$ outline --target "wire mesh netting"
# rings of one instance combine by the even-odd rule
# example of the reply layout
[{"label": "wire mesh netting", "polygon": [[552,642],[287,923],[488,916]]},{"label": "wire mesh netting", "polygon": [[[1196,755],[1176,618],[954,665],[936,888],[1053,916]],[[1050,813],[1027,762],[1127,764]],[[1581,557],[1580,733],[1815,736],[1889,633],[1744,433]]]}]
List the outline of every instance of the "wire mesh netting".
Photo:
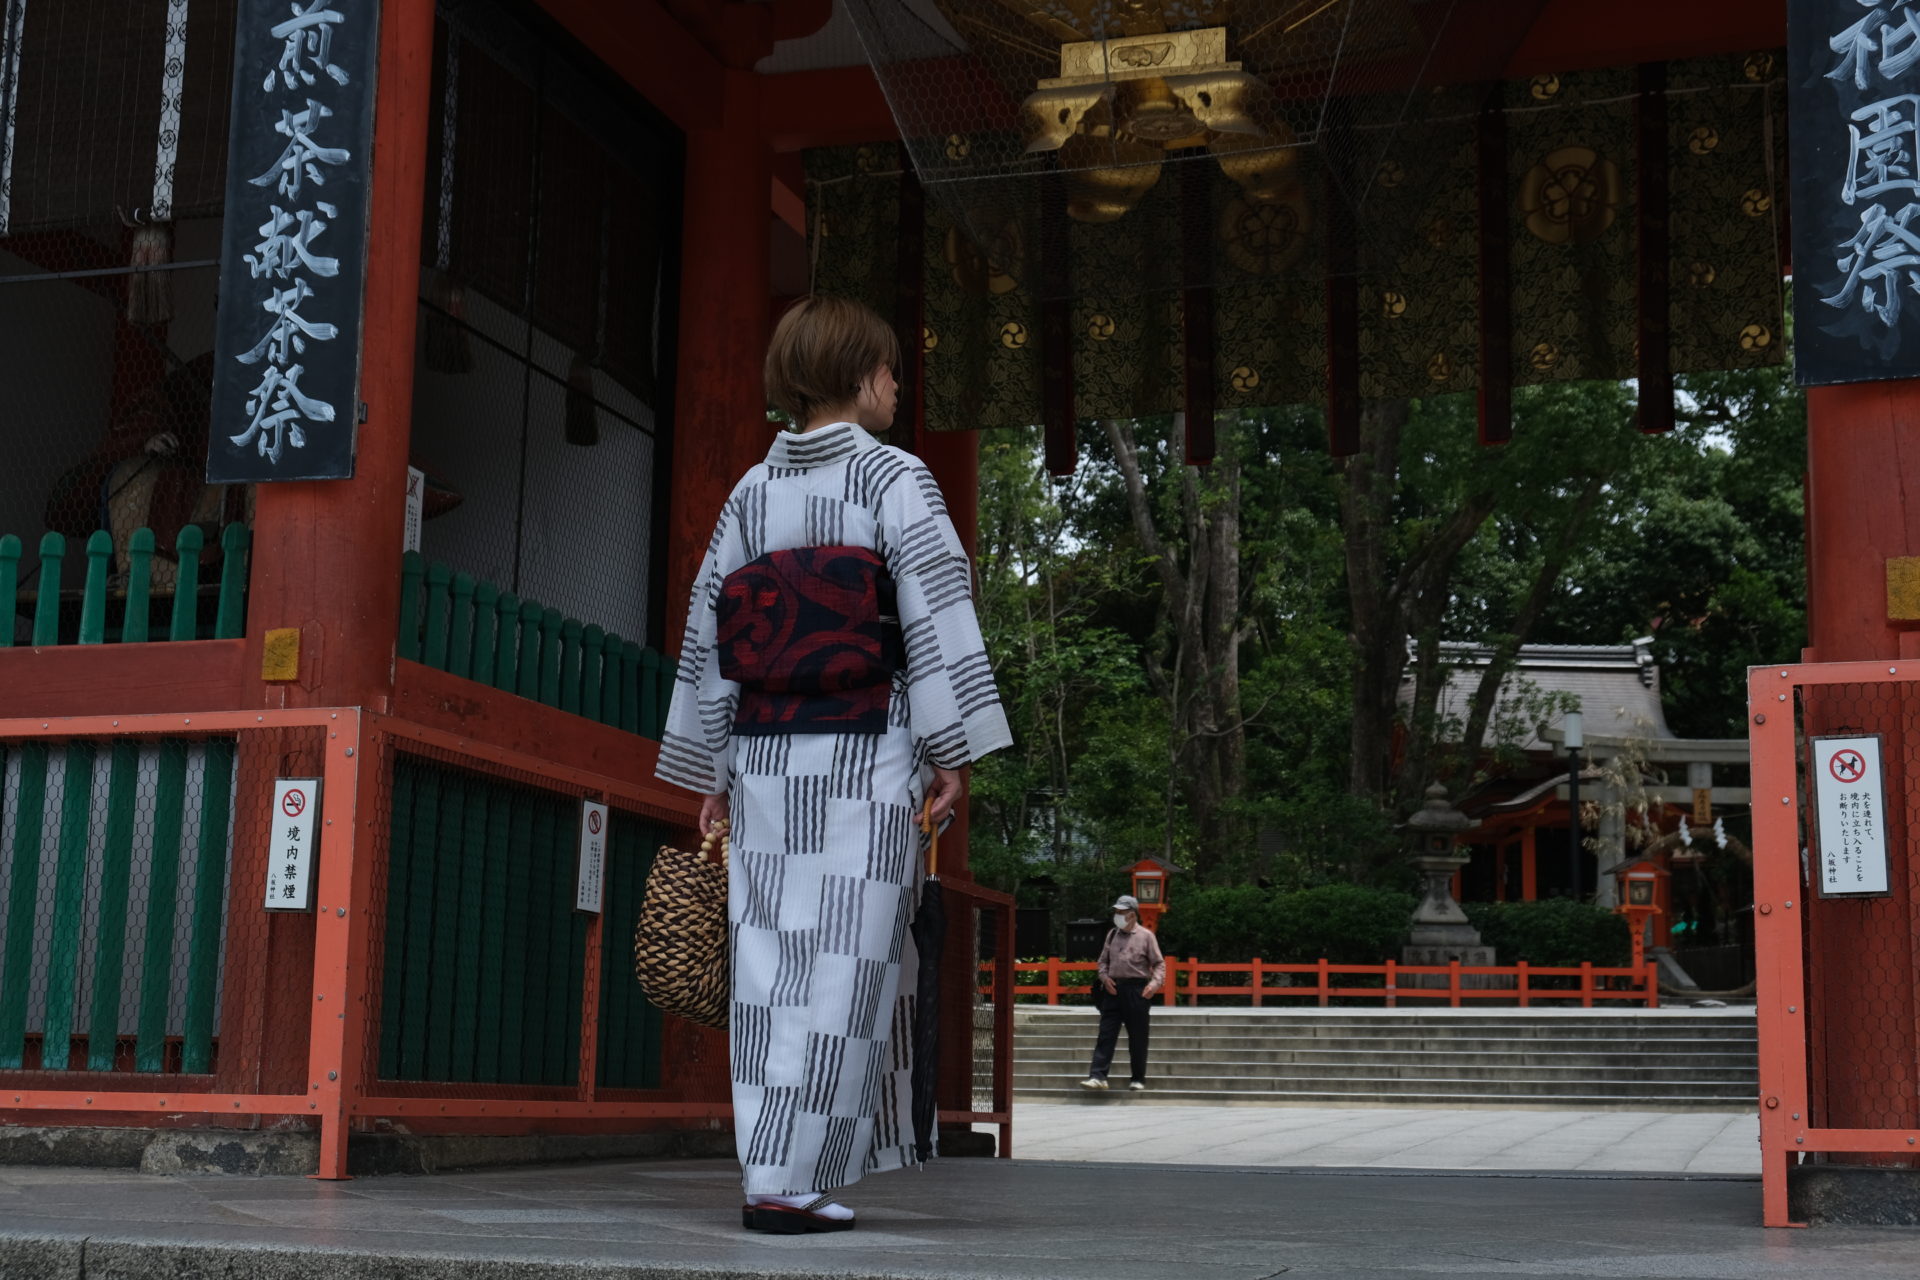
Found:
[{"label": "wire mesh netting", "polygon": [[[87,537],[102,529],[112,535],[115,599],[123,598],[137,529],[154,532],[151,603],[157,636],[167,635],[182,530],[194,526],[203,540],[201,591],[221,551],[220,530],[247,517],[247,493],[204,483],[235,1],[70,0],[44,5],[11,0],[0,7],[0,382],[9,398],[0,425],[9,464],[0,470],[0,533],[21,539],[24,597],[0,619],[0,628],[24,641],[39,588],[43,535],[58,534],[67,552],[58,589],[77,603]],[[77,616],[66,616],[61,640],[71,643]]]},{"label": "wire mesh netting", "polygon": [[[1043,296],[1210,283],[1217,267],[1191,250],[1219,213],[1261,221],[1325,218],[1326,199],[1351,212],[1363,205],[1395,129],[1407,114],[1454,7],[1453,0],[1157,0],[1119,5],[1083,0],[936,0],[938,17],[886,0],[853,0],[852,11],[925,190],[989,256],[1021,254],[1063,262],[1101,256],[1101,264],[1044,273]],[[1155,203],[1165,207],[1148,232],[1132,235],[1124,262],[1086,252],[1114,239],[1076,230],[1117,222]]]},{"label": "wire mesh netting", "polygon": [[422,553],[524,598],[643,642],[660,623],[656,599],[664,584],[657,567],[662,415],[672,349],[663,325],[675,306],[674,240],[680,163],[677,139],[641,102],[560,38],[488,3],[445,4],[436,42],[423,244],[424,269],[414,411],[415,464],[427,474]]},{"label": "wire mesh netting", "polygon": [[[1920,699],[1909,685],[1889,682],[1804,687],[1798,693],[1801,766],[1799,806],[1807,986],[1807,1044],[1815,1124],[1827,1128],[1920,1129],[1920,1005],[1915,1004],[1913,942],[1920,919],[1914,879],[1915,857],[1907,798],[1920,793],[1920,759],[1911,748],[1920,740]],[[1822,865],[1837,851],[1824,846],[1819,807],[1812,739],[1825,736],[1868,737],[1878,735],[1882,772],[1882,814],[1890,875],[1885,897],[1830,897],[1823,889]]]},{"label": "wire mesh netting", "polygon": [[317,775],[324,733],[317,730],[255,731],[232,738],[17,740],[0,744],[5,789],[0,790],[0,1071],[122,1072],[206,1077],[205,1086],[226,1091],[298,1093],[304,1091],[313,926],[311,915],[282,916],[263,910],[273,824],[272,779],[289,773]]}]

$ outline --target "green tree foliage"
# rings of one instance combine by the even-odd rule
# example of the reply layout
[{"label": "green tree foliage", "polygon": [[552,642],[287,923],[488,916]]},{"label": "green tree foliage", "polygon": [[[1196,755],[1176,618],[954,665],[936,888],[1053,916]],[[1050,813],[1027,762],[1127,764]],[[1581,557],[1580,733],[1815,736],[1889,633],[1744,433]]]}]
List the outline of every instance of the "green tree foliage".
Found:
[{"label": "green tree foliage", "polygon": [[[1192,869],[1176,883],[1167,930],[1207,929],[1205,947],[1260,938],[1262,955],[1282,940],[1238,892],[1275,896],[1325,885],[1405,887],[1397,823],[1430,780],[1445,780],[1458,798],[1532,724],[1491,697],[1521,643],[1614,643],[1653,634],[1673,730],[1706,737],[1740,733],[1745,666],[1795,657],[1805,640],[1801,503],[1805,405],[1782,369],[1683,378],[1678,429],[1663,437],[1639,434],[1630,384],[1558,384],[1519,391],[1511,445],[1478,446],[1471,396],[1371,405],[1356,460],[1329,459],[1317,412],[1271,411],[1219,419],[1220,464],[1186,469],[1177,423],[1155,418],[1082,431],[1082,464],[1067,482],[1042,475],[1037,432],[994,432],[983,441],[980,558],[982,617],[1018,744],[974,770],[973,868],[983,880],[1068,916],[1101,916],[1132,862],[1155,855]],[[1446,673],[1440,641],[1474,641],[1495,655],[1484,697],[1447,721],[1436,698]]]},{"label": "green tree foliage", "polygon": [[1577,966],[1586,961],[1602,967],[1625,966],[1631,959],[1631,934],[1626,918],[1607,909],[1559,898],[1537,902],[1477,903],[1464,906],[1470,921],[1480,932],[1484,943],[1495,948],[1500,965],[1524,963],[1547,967]]}]

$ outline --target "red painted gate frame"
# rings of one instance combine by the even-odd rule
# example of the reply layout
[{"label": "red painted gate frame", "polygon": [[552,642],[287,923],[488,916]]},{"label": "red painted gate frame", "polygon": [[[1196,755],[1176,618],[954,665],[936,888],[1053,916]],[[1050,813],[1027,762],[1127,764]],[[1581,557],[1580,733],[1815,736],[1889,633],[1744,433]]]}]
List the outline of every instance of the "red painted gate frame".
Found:
[{"label": "red painted gate frame", "polygon": [[[1764,1225],[1771,1227],[1805,1226],[1790,1220],[1787,1174],[1801,1152],[1888,1153],[1914,1154],[1920,1147],[1920,1129],[1822,1129],[1812,1126],[1803,940],[1806,892],[1801,870],[1799,756],[1796,747],[1797,691],[1804,687],[1848,684],[1920,686],[1920,662],[1859,662],[1752,667],[1748,677],[1753,841],[1760,1106]],[[1889,851],[1915,875],[1920,871],[1905,851]]]},{"label": "red painted gate frame", "polygon": [[[152,1078],[100,1072],[101,1088],[0,1089],[0,1109],[26,1111],[317,1117],[321,1129],[317,1178],[347,1179],[347,1146],[353,1123],[375,1117],[427,1116],[586,1119],[730,1119],[729,1103],[614,1100],[597,1098],[596,1054],[604,912],[589,922],[582,993],[579,1082],[574,1100],[532,1099],[488,1085],[448,1086],[428,1097],[369,1093],[376,1082],[366,1078],[366,1041],[373,1008],[374,870],[360,861],[375,856],[390,815],[384,811],[383,742],[408,742],[523,772],[585,792],[591,797],[682,825],[681,816],[661,812],[657,800],[618,780],[417,723],[352,707],[0,720],[0,740],[153,737],[187,734],[231,734],[287,728],[328,729],[322,769],[325,822],[319,848],[310,1029],[305,1094],[213,1093],[192,1088],[123,1088]],[[1001,1128],[1000,1155],[1011,1154],[1011,991],[996,990],[994,1104],[991,1111],[941,1110],[943,1123],[994,1123]],[[1004,955],[1012,947],[1012,899],[956,879],[948,887],[957,902],[992,911]]]}]

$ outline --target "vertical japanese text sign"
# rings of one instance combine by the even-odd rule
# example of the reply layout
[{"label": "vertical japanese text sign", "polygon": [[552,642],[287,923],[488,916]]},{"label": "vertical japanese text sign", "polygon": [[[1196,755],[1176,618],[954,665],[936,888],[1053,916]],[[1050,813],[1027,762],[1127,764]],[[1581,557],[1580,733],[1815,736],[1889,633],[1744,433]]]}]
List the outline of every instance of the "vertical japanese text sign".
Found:
[{"label": "vertical japanese text sign", "polygon": [[366,254],[379,0],[238,0],[208,479],[220,483],[348,478],[353,474]]},{"label": "vertical japanese text sign", "polygon": [[1789,0],[1789,84],[1796,378],[1803,386],[1920,376],[1920,0]]}]

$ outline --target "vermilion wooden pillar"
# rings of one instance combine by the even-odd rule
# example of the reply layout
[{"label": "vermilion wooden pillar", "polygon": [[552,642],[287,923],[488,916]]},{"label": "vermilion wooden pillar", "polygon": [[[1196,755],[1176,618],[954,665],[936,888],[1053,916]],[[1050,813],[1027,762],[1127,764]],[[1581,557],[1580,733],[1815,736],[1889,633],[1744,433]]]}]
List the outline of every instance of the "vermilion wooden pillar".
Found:
[{"label": "vermilion wooden pillar", "polygon": [[297,627],[302,631],[298,684],[260,685],[263,705],[361,705],[384,711],[391,696],[398,622],[405,488],[410,428],[434,11],[434,0],[388,0],[382,7],[362,349],[361,393],[367,420],[359,427],[354,478],[343,481],[261,484],[257,490],[248,620],[247,673],[258,679],[262,639],[267,629]]},{"label": "vermilion wooden pillar", "polygon": [[[1886,381],[1808,391],[1807,565],[1809,661],[1881,660],[1895,666],[1920,657],[1920,632],[1899,629],[1887,616],[1886,561],[1920,553],[1920,381]],[[1877,1127],[1920,1122],[1911,1102],[1898,1118],[1884,1114],[1884,1101],[1890,1094],[1912,1099],[1920,1078],[1911,1051],[1920,1017],[1914,993],[1920,967],[1906,923],[1920,890],[1896,847],[1891,904],[1823,900],[1808,903],[1807,985],[1810,1041],[1815,1046],[1811,1121],[1824,1127]],[[1878,691],[1863,705],[1859,690],[1809,690],[1805,700],[1805,731],[1812,736],[1858,726],[1886,733],[1888,807],[1903,806],[1906,831],[1920,830],[1920,798],[1901,785],[1901,759],[1915,744],[1900,741],[1913,713],[1889,687]]]},{"label": "vermilion wooden pillar", "polygon": [[668,553],[667,648],[677,654],[690,592],[722,504],[741,474],[764,457],[774,431],[767,421],[762,369],[770,321],[769,210],[772,158],[759,126],[759,81],[752,71],[727,70],[713,128],[692,130],[687,135],[677,372],[672,430],[672,491]]},{"label": "vermilion wooden pillar", "polygon": [[[939,483],[956,531],[970,558],[978,553],[979,434],[972,431],[932,432],[922,429],[917,432],[915,449]],[[939,868],[942,874],[965,875],[968,868],[968,809],[964,800],[956,809],[953,821],[941,839]]]},{"label": "vermilion wooden pillar", "polygon": [[[358,432],[354,477],[347,480],[257,485],[244,675],[261,706],[360,706],[386,711],[392,698],[411,408],[435,0],[385,0],[381,14],[360,393],[367,415]],[[242,867],[233,875],[228,918],[235,923],[227,959],[220,1071],[221,1087],[297,1088],[308,1064],[274,1055],[275,1047],[302,1042],[311,1003],[303,957],[312,954],[315,923],[311,916],[276,916],[260,922],[257,867]],[[242,749],[235,829],[245,833],[271,797],[272,779],[317,769],[316,761],[255,740]],[[260,679],[264,635],[280,627],[300,630],[298,681],[268,684]],[[236,856],[259,847],[236,838]],[[372,839],[372,824],[361,824],[360,839]]]}]

